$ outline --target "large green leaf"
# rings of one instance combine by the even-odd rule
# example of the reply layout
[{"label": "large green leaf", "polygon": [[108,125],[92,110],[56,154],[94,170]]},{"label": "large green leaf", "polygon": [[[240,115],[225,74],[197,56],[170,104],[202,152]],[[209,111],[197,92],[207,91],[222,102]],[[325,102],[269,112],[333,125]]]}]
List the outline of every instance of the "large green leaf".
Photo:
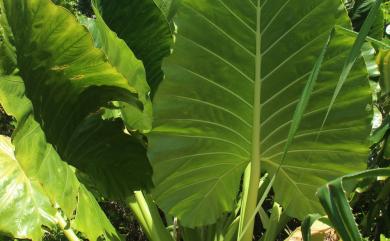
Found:
[{"label": "large green leaf", "polygon": [[65,149],[67,141],[77,127],[88,114],[95,111],[101,106],[112,99],[123,99],[127,101],[135,101],[134,88],[129,86],[126,79],[111,66],[106,59],[104,54],[93,46],[92,40],[88,32],[80,25],[70,13],[48,1],[20,1],[16,2],[4,1],[7,18],[15,39],[14,44],[17,55],[17,68],[26,88],[26,96],[30,99],[34,106],[35,117],[45,131],[48,140],[55,143],[58,149]]},{"label": "large green leaf", "polygon": [[16,130],[15,130],[12,141],[15,147],[15,154],[20,166],[24,171],[28,177],[36,179],[40,183],[52,202],[57,204],[64,212],[68,217],[72,217],[74,211],[76,206],[77,194],[80,185],[72,170],[67,164],[62,161],[52,145],[48,144],[46,140],[43,132],[39,125],[34,119],[32,112],[32,106],[28,99],[24,97],[23,83],[19,76],[0,76],[0,101],[6,112],[15,117],[17,122]]},{"label": "large green leaf", "polygon": [[[25,97],[23,83],[19,76],[0,76],[0,101],[6,111],[16,117],[17,124],[12,141],[15,147],[14,162],[18,169],[10,172],[12,165],[3,173],[5,181],[14,180],[0,187],[2,192],[12,193],[17,200],[19,205],[10,204],[1,210],[6,212],[2,218],[8,225],[0,227],[0,231],[18,238],[30,238],[34,240],[41,240],[43,232],[41,225],[52,227],[47,223],[52,217],[54,208],[59,208],[69,219],[84,223],[91,219],[101,219],[101,226],[77,226],[77,230],[85,234],[88,239],[94,240],[103,235],[111,240],[119,240],[120,238],[98,205],[94,205],[95,200],[90,200],[88,205],[83,206],[83,211],[95,214],[87,217],[79,215],[79,198],[83,195],[89,195],[77,179],[72,167],[63,162],[53,146],[46,141],[45,135],[39,123],[33,119],[31,102]],[[10,191],[16,184],[21,188],[20,192]],[[20,216],[15,220],[12,213]],[[5,140],[1,145],[9,145]],[[27,190],[21,185],[29,185]],[[15,175],[19,175],[19,179],[14,179]],[[52,222],[59,222],[57,218]],[[30,207],[25,205],[28,202]],[[20,183],[21,179],[25,183]]]},{"label": "large green leaf", "polygon": [[123,0],[97,0],[97,5],[103,18],[107,24],[113,31],[117,33],[119,37],[125,41],[138,58],[142,60],[145,66],[147,79],[152,90],[151,96],[153,95],[163,77],[161,69],[162,59],[170,54],[171,45],[172,41],[173,25],[170,20],[171,15],[175,8],[175,0],[135,0],[131,1]]},{"label": "large green leaf", "polygon": [[[52,193],[47,193],[48,189],[39,173],[26,170],[24,160],[20,161],[16,158],[14,152],[14,148],[9,137],[0,136],[0,168],[1,166],[0,191],[1,197],[0,202],[1,206],[0,211],[0,231],[12,237],[24,239],[41,240],[44,234],[43,227],[52,228],[60,222],[56,208],[57,208],[59,199],[53,199]],[[70,227],[82,232],[90,240],[97,240],[102,235],[109,240],[120,240],[120,238],[92,195],[87,191],[83,185],[79,185],[77,197],[77,210]],[[68,176],[68,181],[74,181],[74,174],[70,173]],[[56,163],[53,163],[58,168],[62,167]],[[52,179],[50,180],[56,182],[57,180]],[[95,220],[100,220],[96,224]]]},{"label": "large green leaf", "polygon": [[[27,177],[40,183],[53,207],[60,208],[67,218],[71,219],[79,231],[85,234],[89,240],[94,240],[103,235],[109,240],[116,240],[120,238],[92,196],[77,179],[74,168],[66,163],[70,163],[89,175],[92,180],[100,180],[96,185],[106,194],[119,199],[132,190],[150,186],[151,169],[145,156],[145,148],[132,136],[125,134],[123,123],[116,121],[102,121],[98,109],[111,101],[121,101],[142,107],[134,88],[128,84],[128,80],[109,63],[104,53],[95,47],[88,31],[66,10],[56,6],[50,0],[29,0],[17,1],[5,0],[0,2],[2,17],[3,35],[7,37],[1,44],[1,58],[0,72],[0,101],[7,113],[15,117],[17,124],[12,141],[15,148],[15,156]],[[79,225],[88,222],[84,219],[101,220],[100,225]],[[116,186],[110,192],[106,191],[111,186]],[[118,170],[122,176],[115,179]],[[7,217],[8,222],[15,222]],[[14,231],[0,230],[9,233]]]},{"label": "large green leaf", "polygon": [[117,232],[108,219],[105,214],[100,207],[94,196],[83,186],[81,186],[79,192],[78,199],[77,212],[73,220],[72,219],[70,225],[76,229],[84,233],[86,237],[90,240],[96,240],[101,241],[100,237],[103,236],[106,241],[111,241],[122,240]]},{"label": "large green leaf", "polygon": [[[158,204],[167,212],[179,217],[184,226],[196,226],[213,223],[224,212],[231,211],[238,191],[241,177],[250,160],[252,141],[260,134],[260,142],[253,145],[260,150],[263,171],[274,173],[279,169],[274,186],[276,200],[285,208],[288,215],[300,218],[311,212],[317,212],[322,209],[314,194],[317,188],[330,180],[347,173],[364,168],[364,161],[368,152],[364,141],[369,132],[369,114],[365,107],[370,103],[370,92],[363,63],[359,60],[343,87],[318,138],[318,133],[334,91],[341,70],[354,39],[343,35],[336,29],[327,51],[310,100],[284,162],[280,165],[293,114],[307,80],[332,28],[336,23],[347,27],[351,26],[345,10],[339,0],[322,1],[318,0],[260,1],[258,7],[256,1],[250,0],[239,2],[233,0],[201,1],[183,0],[175,18],[178,29],[173,55],[164,62],[165,79],[160,86],[154,100],[155,118],[154,129],[150,135],[149,155],[154,169],[155,195]],[[260,114],[260,123],[253,122],[253,116]],[[261,89],[256,95],[255,83],[259,84]],[[261,133],[253,132],[259,128]]]},{"label": "large green leaf", "polygon": [[[52,227],[55,213],[55,211],[38,180],[30,179],[21,167],[15,157],[14,152],[14,148],[9,138],[0,135],[0,218],[0,231],[5,232],[9,235],[20,238],[31,238],[38,241],[43,235],[43,231],[41,225]],[[11,223],[10,220],[16,220]]]},{"label": "large green leaf", "polygon": [[[129,129],[137,129],[146,132],[150,131],[152,118],[152,108],[150,99],[162,78],[161,64],[162,58],[170,53],[170,44],[172,39],[171,22],[170,20],[176,6],[175,1],[165,0],[130,2],[113,1],[108,4],[103,1],[93,1],[93,9],[97,20],[83,17],[80,17],[81,22],[86,25],[94,37],[94,41],[97,47],[102,48],[109,60],[128,80],[130,85],[134,86],[139,94],[140,101],[144,104],[144,109],[141,111],[135,106],[123,103],[119,103],[122,118]],[[132,51],[145,63],[147,72],[146,73],[142,62],[135,57]],[[145,73],[153,89],[152,93],[147,83]],[[128,21],[122,21],[123,14],[131,19]],[[110,26],[108,27],[101,15],[103,14]],[[110,30],[111,26],[120,35]]]},{"label": "large green leaf", "polygon": [[[116,193],[115,199],[132,189],[137,189],[149,186],[151,171],[150,165],[145,157],[137,159],[129,159],[141,155],[146,151],[136,143],[135,137],[125,134],[123,125],[117,124],[112,124],[105,128],[100,128],[102,121],[96,120],[96,111],[102,106],[113,100],[120,101],[142,107],[142,102],[138,101],[135,88],[130,85],[128,80],[111,65],[103,52],[94,47],[91,36],[85,28],[80,25],[70,13],[46,0],[34,1],[4,1],[7,18],[15,40],[14,45],[16,49],[18,74],[22,79],[25,86],[25,95],[32,103],[33,113],[30,113],[38,123],[43,131],[48,142],[52,144],[63,160],[68,162],[86,172],[93,169],[86,167],[93,165],[94,161],[102,165],[94,168],[102,167],[101,172],[105,173],[104,177],[117,176],[116,170],[126,167],[127,173],[122,179],[123,183],[111,183],[111,179],[105,180],[99,177],[100,183],[106,181],[107,186],[114,185],[127,188]],[[118,149],[117,145],[120,141],[121,147],[131,152],[111,152]],[[5,91],[3,98],[5,102],[13,100]],[[87,129],[91,130],[88,135],[84,134],[83,138],[78,137]],[[114,134],[109,139],[106,135],[108,129]],[[97,154],[106,159],[97,160]],[[24,115],[32,110],[19,113]],[[139,151],[132,155],[132,150]],[[14,110],[9,110],[12,115]],[[23,119],[16,115],[17,119]],[[95,176],[95,172],[90,175]]]},{"label": "large green leaf", "polygon": [[136,106],[121,102],[118,108],[123,110],[122,113],[122,117],[130,130],[135,129],[143,131],[150,131],[152,119],[152,104],[150,98],[150,89],[147,82],[145,70],[142,61],[138,60],[125,42],[116,35],[116,33],[112,32],[106,24],[95,6],[92,6],[97,19],[95,19],[80,16],[79,19],[89,30],[92,34],[96,47],[101,48],[106,55],[111,64],[116,67],[119,72],[128,80],[129,84],[135,88],[139,94],[139,98],[143,105],[143,109],[141,110]]}]

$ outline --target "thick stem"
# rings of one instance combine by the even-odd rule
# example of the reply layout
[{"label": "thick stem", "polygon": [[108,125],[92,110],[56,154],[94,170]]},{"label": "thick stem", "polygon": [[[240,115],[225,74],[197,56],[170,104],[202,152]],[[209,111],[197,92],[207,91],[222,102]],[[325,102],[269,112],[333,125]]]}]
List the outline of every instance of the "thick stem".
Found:
[{"label": "thick stem", "polygon": [[[254,222],[251,217],[255,211],[257,203],[258,191],[260,176],[260,124],[261,116],[260,118],[261,110],[261,66],[262,62],[261,55],[261,44],[260,21],[260,1],[258,0],[257,3],[257,18],[256,41],[256,49],[255,72],[254,95],[254,100],[253,104],[254,108],[253,113],[253,124],[251,156],[251,162],[245,173],[243,203],[241,211],[241,217],[239,237],[241,238],[241,241],[252,241]],[[245,226],[248,226],[245,232],[244,228]]]},{"label": "thick stem", "polygon": [[174,241],[168,230],[165,227],[158,211],[157,207],[149,196],[142,193],[142,191],[135,191],[134,194],[134,199],[130,200],[129,205],[142,228],[145,233],[150,241]]},{"label": "thick stem", "polygon": [[80,241],[80,240],[71,228],[68,227],[68,223],[67,222],[62,216],[60,213],[61,212],[57,212],[55,216],[57,223],[61,229],[64,233],[66,237],[69,241]]}]

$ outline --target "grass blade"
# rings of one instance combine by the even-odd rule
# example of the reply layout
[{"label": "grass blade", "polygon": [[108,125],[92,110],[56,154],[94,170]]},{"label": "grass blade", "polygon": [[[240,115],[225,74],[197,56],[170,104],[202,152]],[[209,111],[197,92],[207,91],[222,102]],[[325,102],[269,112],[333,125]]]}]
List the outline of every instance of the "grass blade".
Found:
[{"label": "grass blade", "polygon": [[[374,45],[378,47],[386,49],[390,49],[390,45],[383,41],[378,40],[374,38],[367,36],[366,37],[366,41],[370,42]],[[339,25],[336,25],[335,28],[337,30],[339,30],[344,34],[348,36],[355,37],[357,37],[359,33],[352,30]]]},{"label": "grass blade", "polygon": [[314,223],[316,221],[323,217],[319,214],[310,214],[304,219],[301,225],[301,229],[303,241],[311,241],[311,227]]},{"label": "grass blade", "polygon": [[275,201],[272,210],[272,214],[271,214],[269,226],[264,235],[264,237],[261,241],[272,241],[276,240],[277,236],[286,224],[290,219],[283,211],[281,206],[277,203]]},{"label": "grass blade", "polygon": [[359,231],[356,223],[351,209],[342,187],[342,179],[340,178],[328,184],[325,188],[321,188],[317,194],[324,208],[327,213],[330,220],[341,237],[345,241],[361,241],[362,237]]},{"label": "grass blade", "polygon": [[335,229],[336,229],[342,240],[347,241],[359,241],[363,240],[362,236],[355,221],[353,214],[345,193],[353,191],[359,181],[365,178],[383,176],[390,176],[390,168],[384,169],[376,169],[368,170],[354,174],[347,175],[339,178],[331,182],[319,189],[317,195],[321,203],[327,214],[330,221]]}]

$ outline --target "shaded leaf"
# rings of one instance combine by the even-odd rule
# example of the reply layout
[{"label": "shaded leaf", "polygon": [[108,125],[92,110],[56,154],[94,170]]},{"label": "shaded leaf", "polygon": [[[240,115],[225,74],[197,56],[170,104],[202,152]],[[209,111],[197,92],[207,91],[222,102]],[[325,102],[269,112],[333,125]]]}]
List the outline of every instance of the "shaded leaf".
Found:
[{"label": "shaded leaf", "polygon": [[[112,130],[115,138],[107,139],[107,137],[100,136],[98,127],[101,123],[95,121],[94,115],[101,107],[114,100],[129,103],[142,109],[142,103],[138,100],[135,88],[128,84],[128,80],[111,65],[103,52],[93,46],[92,38],[86,29],[80,25],[70,13],[52,4],[46,0],[35,1],[5,2],[6,11],[10,14],[7,17],[15,39],[15,47],[17,51],[17,66],[26,91],[19,94],[24,95],[33,103],[31,109],[20,113],[24,115],[31,115],[39,124],[48,142],[53,145],[56,151],[62,159],[77,167],[79,164],[84,167],[86,162],[95,161],[88,158],[97,154],[85,153],[86,150],[95,151],[97,147],[112,146],[120,140],[128,140],[134,138],[124,133],[124,127],[117,123],[106,127]],[[105,156],[105,164],[100,171],[106,173],[106,176],[116,176],[115,171],[121,168],[106,169],[109,163],[123,164],[125,159],[127,164],[137,169],[137,175],[126,175],[126,180],[116,186],[126,188],[116,196],[123,195],[130,188],[138,189],[149,185],[151,172],[149,163],[145,157],[136,160],[132,159],[126,159],[130,155],[122,152],[114,153],[109,152],[114,148],[99,149],[100,156]],[[13,101],[12,97],[4,90],[3,102]],[[92,131],[82,137],[83,141],[77,136],[88,128]],[[122,148],[131,150],[132,146],[136,141],[126,141],[127,146]],[[24,119],[13,111],[10,107],[9,113],[13,114],[17,119]],[[37,16],[32,16],[28,10],[23,11],[23,9],[31,9]],[[40,24],[46,21],[54,24],[49,26]],[[74,208],[70,208],[68,214],[72,213]],[[95,124],[96,129],[91,127],[91,123]],[[109,178],[106,185],[111,185]],[[78,150],[80,155],[75,157]],[[19,106],[18,110],[22,110]]]},{"label": "shaded leaf", "polygon": [[[61,209],[67,218],[87,222],[81,219],[101,220],[104,215],[95,202],[83,202],[83,212],[92,215],[88,217],[78,212],[78,198],[92,197],[79,182],[72,167],[65,162],[69,162],[77,166],[91,160],[87,158],[97,155],[86,152],[100,146],[103,151],[111,151],[119,140],[126,140],[127,145],[132,137],[123,132],[124,126],[112,121],[107,127],[115,133],[115,140],[100,137],[97,132],[90,131],[81,141],[74,138],[93,123],[96,127],[103,122],[95,121],[101,107],[112,101],[121,101],[143,107],[138,99],[135,88],[129,85],[127,79],[110,64],[103,52],[93,46],[92,38],[88,32],[69,12],[47,0],[27,0],[19,1],[1,0],[2,17],[6,20],[1,22],[9,31],[4,31],[13,47],[6,55],[15,57],[14,67],[4,68],[0,77],[0,101],[7,113],[15,117],[17,124],[12,140],[15,147],[15,156],[28,177],[38,181],[47,195],[52,205]],[[125,184],[120,185],[127,190],[134,187],[141,188],[147,182],[150,168],[145,158],[137,160],[126,160],[139,168],[136,176],[126,176]],[[102,235],[111,240],[121,239],[107,220],[101,222],[100,226],[78,226],[90,241]],[[105,158],[106,168],[108,163],[123,164],[124,156],[120,153],[112,155],[99,153]],[[115,169],[106,169],[100,171],[114,175]],[[83,156],[75,156],[76,145]],[[95,137],[94,143],[88,138]],[[96,146],[83,145],[92,144]]]},{"label": "shaded leaf", "polygon": [[124,201],[129,197],[133,195],[133,191],[141,186],[146,189],[152,186],[151,179],[152,171],[148,163],[146,155],[146,148],[137,137],[124,134],[122,121],[118,119],[113,121],[104,120],[98,115],[91,115],[85,123],[83,127],[77,130],[70,141],[66,158],[73,165],[77,167],[91,178],[95,186],[104,196]]},{"label": "shaded leaf", "polygon": [[115,1],[105,0],[97,0],[96,2],[99,10],[104,20],[111,29],[118,34],[119,38],[123,39],[138,58],[142,60],[145,66],[147,79],[152,91],[152,96],[163,78],[163,73],[161,69],[162,59],[170,54],[170,46],[172,41],[173,25],[170,20],[175,8],[175,1],[167,0],[136,0],[132,1],[120,0]]},{"label": "shaded leaf", "polygon": [[152,106],[150,98],[150,89],[147,83],[145,70],[142,62],[136,58],[124,41],[122,40],[113,32],[109,28],[101,17],[96,7],[93,7],[96,19],[87,18],[82,16],[78,18],[89,30],[93,36],[95,45],[103,50],[111,64],[128,80],[129,84],[137,90],[139,98],[143,105],[142,109],[135,105],[122,102],[119,103],[118,109],[126,109],[122,111],[122,117],[130,130],[135,129],[143,131],[148,131],[151,129],[152,115]]}]

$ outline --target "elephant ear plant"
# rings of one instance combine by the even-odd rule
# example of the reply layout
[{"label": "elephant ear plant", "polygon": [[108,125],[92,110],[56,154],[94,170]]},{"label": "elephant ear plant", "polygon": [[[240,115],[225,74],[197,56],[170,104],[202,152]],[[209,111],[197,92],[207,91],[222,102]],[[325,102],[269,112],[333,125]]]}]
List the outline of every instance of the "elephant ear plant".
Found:
[{"label": "elephant ear plant", "polygon": [[[351,28],[345,9],[339,1],[229,1],[183,0],[174,20],[178,30],[173,53],[163,64],[166,78],[159,87],[154,99],[154,128],[149,137],[149,156],[155,172],[153,195],[158,205],[166,212],[178,218],[183,226],[196,227],[214,223],[225,213],[233,210],[243,175],[243,196],[240,215],[240,231],[242,240],[252,240],[253,216],[257,202],[260,172],[276,174],[274,184],[275,200],[282,205],[287,216],[302,218],[308,213],[322,210],[315,194],[317,188],[334,178],[364,168],[368,149],[364,142],[369,133],[369,113],[366,106],[370,103],[370,92],[362,61],[357,62],[347,79],[342,77],[343,89],[337,82],[354,40],[336,30],[329,44],[309,102],[303,113],[300,126],[287,153],[284,149],[296,107],[306,83],[329,35],[336,24]],[[245,226],[249,231],[243,232]]]},{"label": "elephant ear plant", "polygon": [[[88,240],[96,240],[100,237],[110,240],[120,240],[120,236],[107,219],[93,196],[86,188],[92,182],[103,196],[122,200],[131,195],[133,190],[150,187],[151,168],[147,160],[144,145],[135,135],[125,134],[122,122],[118,120],[104,120],[101,116],[100,109],[112,101],[119,101],[142,109],[145,102],[140,93],[140,84],[130,85],[124,74],[120,73],[109,61],[104,53],[95,47],[90,34],[68,11],[47,0],[27,0],[23,1],[1,1],[1,31],[2,35],[1,50],[0,101],[6,111],[16,118],[16,129],[12,137],[12,144],[5,139],[1,162],[1,216],[0,229],[2,233],[18,238],[41,240],[45,229],[50,228],[57,224],[63,229],[70,240],[76,240],[75,231],[81,232]],[[128,75],[134,72],[141,71],[136,64],[129,66]]]},{"label": "elephant ear plant", "polygon": [[[121,236],[110,223],[96,200],[118,200],[130,206],[151,241],[252,240],[254,218],[272,185],[275,196],[274,212],[269,220],[265,240],[275,240],[281,215],[302,219],[309,213],[325,213],[314,194],[320,186],[335,178],[364,169],[368,149],[365,141],[370,131],[370,93],[363,61],[352,55],[350,51],[355,39],[334,26],[352,29],[342,0],[183,0],[179,1],[159,0],[93,0],[94,19],[79,16],[77,20],[71,13],[47,0],[0,0],[1,27],[0,58],[0,101],[6,112],[16,118],[16,129],[11,139],[1,136],[0,155],[0,233],[22,239],[41,240],[46,231],[59,226],[70,240],[122,240]],[[168,225],[174,220],[173,227],[166,228],[156,206],[162,209]]]}]

